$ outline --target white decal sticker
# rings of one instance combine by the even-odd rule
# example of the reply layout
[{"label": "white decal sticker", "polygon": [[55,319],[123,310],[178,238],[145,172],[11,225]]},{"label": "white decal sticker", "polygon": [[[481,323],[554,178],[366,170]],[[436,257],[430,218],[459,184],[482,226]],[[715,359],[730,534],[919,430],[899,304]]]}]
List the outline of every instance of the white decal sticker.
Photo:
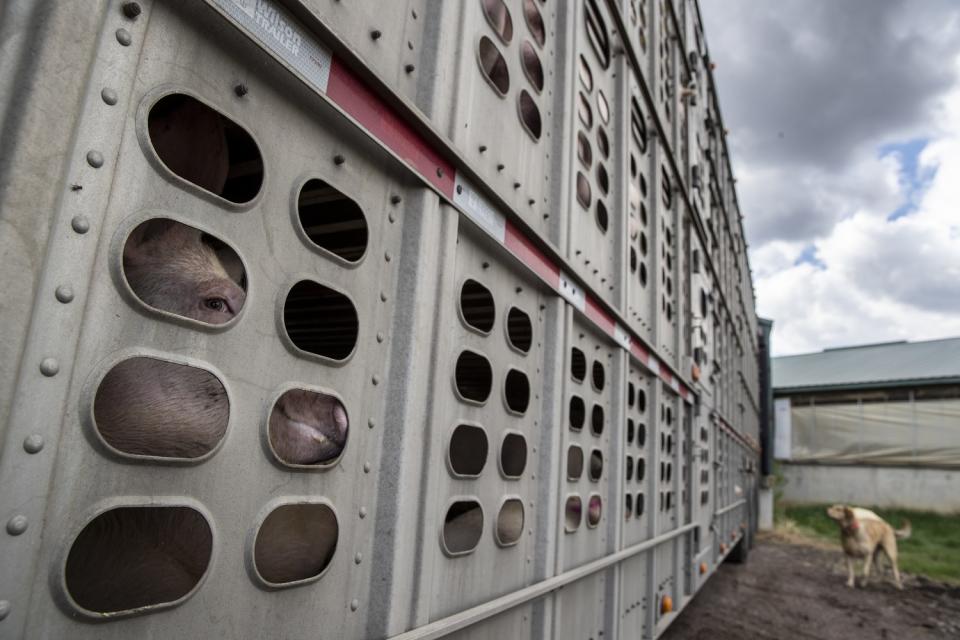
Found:
[{"label": "white decal sticker", "polygon": [[586,300],[584,291],[574,283],[570,277],[565,273],[561,271],[559,282],[559,294],[575,307],[581,311],[585,310],[585,304]]},{"label": "white decal sticker", "polygon": [[614,340],[625,349],[629,350],[631,346],[631,338],[624,328],[617,324],[614,328]]},{"label": "white decal sticker", "polygon": [[506,221],[505,216],[495,209],[489,201],[471,185],[469,181],[457,172],[455,176],[454,195],[454,203],[473,221],[491,234],[501,243],[505,242],[506,228]]}]

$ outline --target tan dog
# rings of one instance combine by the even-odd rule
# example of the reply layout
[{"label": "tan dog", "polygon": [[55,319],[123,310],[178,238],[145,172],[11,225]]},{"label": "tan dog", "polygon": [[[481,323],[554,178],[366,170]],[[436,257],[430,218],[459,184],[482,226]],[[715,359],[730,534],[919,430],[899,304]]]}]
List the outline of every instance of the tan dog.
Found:
[{"label": "tan dog", "polygon": [[886,554],[893,569],[895,580],[898,588],[903,589],[897,563],[897,551],[896,538],[905,539],[911,535],[911,526],[909,521],[905,521],[900,530],[895,530],[887,523],[873,512],[865,509],[836,504],[827,509],[827,515],[841,526],[841,543],[845,553],[848,572],[847,587],[855,587],[854,558],[864,558],[863,578],[862,585],[865,586],[869,577],[872,562],[878,557],[881,550]]}]

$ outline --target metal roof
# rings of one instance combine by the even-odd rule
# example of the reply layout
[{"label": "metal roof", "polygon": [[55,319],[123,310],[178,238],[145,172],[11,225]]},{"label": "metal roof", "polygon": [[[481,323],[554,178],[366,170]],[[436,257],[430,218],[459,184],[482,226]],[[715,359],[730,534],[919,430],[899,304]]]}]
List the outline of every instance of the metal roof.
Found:
[{"label": "metal roof", "polygon": [[903,341],[829,349],[815,353],[772,358],[772,384],[775,391],[798,390],[806,391],[831,389],[900,386],[910,383],[931,383],[960,382],[960,337],[918,342]]}]

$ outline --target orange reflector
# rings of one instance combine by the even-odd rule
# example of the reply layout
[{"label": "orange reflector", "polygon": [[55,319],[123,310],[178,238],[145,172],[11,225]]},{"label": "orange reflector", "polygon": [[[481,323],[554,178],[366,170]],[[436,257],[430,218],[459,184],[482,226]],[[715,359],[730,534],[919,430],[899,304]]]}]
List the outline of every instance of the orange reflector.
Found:
[{"label": "orange reflector", "polygon": [[669,613],[673,610],[673,606],[672,599],[669,595],[665,595],[662,599],[661,606],[661,613],[664,614]]},{"label": "orange reflector", "polygon": [[699,570],[701,575],[706,574],[708,568],[706,563],[702,562],[699,567]]}]

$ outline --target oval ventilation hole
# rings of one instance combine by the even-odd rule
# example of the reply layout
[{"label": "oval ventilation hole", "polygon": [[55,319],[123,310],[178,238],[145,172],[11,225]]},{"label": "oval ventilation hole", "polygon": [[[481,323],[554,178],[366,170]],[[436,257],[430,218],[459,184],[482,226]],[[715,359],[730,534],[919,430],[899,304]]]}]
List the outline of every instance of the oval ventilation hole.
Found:
[{"label": "oval ventilation hole", "polygon": [[605,386],[605,369],[601,362],[594,360],[592,367],[592,382],[593,386],[598,392],[602,392]]},{"label": "oval ventilation hole", "polygon": [[587,130],[591,129],[593,121],[592,109],[586,96],[581,92],[578,99],[578,115],[581,122]]},{"label": "oval ventilation hole", "polygon": [[247,131],[222,114],[196,99],[183,94],[171,94],[161,98],[151,107],[148,117],[148,131],[151,144],[163,164],[177,176],[205,190],[234,203],[244,203],[254,199],[263,184],[264,168],[262,157],[257,145]]},{"label": "oval ventilation hole", "polygon": [[449,448],[449,461],[451,470],[455,475],[473,477],[478,476],[482,471],[485,465],[488,453],[488,440],[486,434],[482,428],[470,425],[460,424],[455,428],[451,437]]},{"label": "oval ventilation hole", "polygon": [[579,496],[569,496],[566,501],[565,506],[565,531],[569,533],[576,531],[580,526],[582,518],[582,502]]},{"label": "oval ventilation hole", "polygon": [[517,433],[509,433],[505,437],[501,446],[500,457],[500,465],[503,475],[511,479],[518,479],[524,472],[527,460],[527,446],[525,438],[521,435]]},{"label": "oval ventilation hole", "polygon": [[596,527],[600,522],[602,515],[602,498],[598,495],[591,495],[588,505],[588,512],[587,523],[589,527]]},{"label": "oval ventilation hole", "polygon": [[582,476],[584,463],[584,457],[582,449],[576,445],[569,445],[567,452],[567,479],[573,481],[577,480]]},{"label": "oval ventilation hole", "polygon": [[545,42],[545,29],[542,17],[533,0],[524,0],[523,5],[523,11],[527,25],[532,36],[539,46],[543,46]]},{"label": "oval ventilation hole", "polygon": [[593,87],[593,76],[589,65],[583,55],[579,55],[578,76],[581,84],[587,93],[591,92]]},{"label": "oval ventilation hole", "polygon": [[[643,225],[648,225],[648,219],[647,208],[645,203],[641,202],[640,209],[640,218]],[[642,179],[642,173],[641,176]]]},{"label": "oval ventilation hole", "polygon": [[645,287],[647,283],[648,278],[647,277],[647,272],[645,264],[641,262],[639,268],[639,278],[641,286]]},{"label": "oval ventilation hole", "polygon": [[603,408],[599,405],[595,404],[592,408],[591,417],[591,430],[594,435],[599,436],[603,433],[604,427],[604,413]]},{"label": "oval ventilation hole", "polygon": [[641,413],[645,413],[646,409],[646,395],[644,389],[638,389],[637,396],[637,410]]},{"label": "oval ventilation hole", "polygon": [[570,398],[569,409],[570,428],[576,431],[581,430],[585,421],[585,405],[583,399],[575,395]]},{"label": "oval ventilation hole", "polygon": [[636,272],[637,266],[637,255],[636,250],[632,247],[630,247],[629,260],[631,273]]},{"label": "oval ventilation hole", "polygon": [[585,209],[589,209],[592,198],[590,185],[588,180],[584,174],[578,170],[576,180],[576,195],[578,203]]},{"label": "oval ventilation hole", "polygon": [[[661,168],[661,196],[664,208],[670,210],[672,206],[672,198],[671,183],[669,175],[667,173],[665,168]],[[670,245],[669,235],[667,241]]]},{"label": "oval ventilation hole", "polygon": [[666,466],[666,482],[671,482],[672,478],[672,463],[668,463]]},{"label": "oval ventilation hole", "polygon": [[637,427],[637,446],[641,448],[645,447],[646,431],[646,425],[643,423],[639,423]]},{"label": "oval ventilation hole", "polygon": [[644,511],[645,503],[644,499],[644,495],[642,492],[636,494],[635,503],[635,517],[639,518],[643,515]]},{"label": "oval ventilation hole", "polygon": [[117,507],[100,514],[88,523],[73,541],[65,565],[65,582],[68,593],[80,607],[103,615],[174,604],[195,589],[209,566],[213,547],[213,536],[209,524],[203,515],[194,509],[180,506],[160,507],[137,507]]},{"label": "oval ventilation hole", "polygon": [[509,343],[518,350],[524,353],[528,353],[532,345],[532,324],[529,315],[525,312],[513,306],[508,312],[507,323],[507,335]]},{"label": "oval ventilation hole", "polygon": [[509,44],[512,38],[513,32],[512,18],[507,7],[502,0],[482,0],[481,5],[485,16],[492,29],[505,44]]},{"label": "oval ventilation hole", "polygon": [[542,91],[544,84],[544,74],[541,62],[533,46],[530,42],[525,40],[521,46],[521,65],[527,78],[538,93]]},{"label": "oval ventilation hole", "polygon": [[625,494],[625,520],[629,520],[632,516],[633,506],[633,496],[630,494]]},{"label": "oval ventilation hole", "polygon": [[[641,173],[639,176],[639,183],[641,194],[644,198],[647,196],[647,182],[645,176]],[[646,224],[646,220],[644,217],[644,224]]]},{"label": "oval ventilation hole", "polygon": [[606,233],[608,229],[609,219],[606,207],[602,201],[598,199],[596,206],[596,222],[601,232]]},{"label": "oval ventilation hole", "polygon": [[645,459],[638,457],[636,460],[636,478],[638,482],[643,481],[645,476]]},{"label": "oval ventilation hole", "polygon": [[225,388],[217,377],[204,369],[146,357],[134,357],[118,363],[104,376],[96,391],[93,408],[95,428],[108,445],[124,454],[179,459],[195,459],[208,454],[220,443],[228,426],[230,406]]},{"label": "oval ventilation hole", "polygon": [[457,555],[469,553],[475,549],[482,535],[483,527],[483,513],[480,503],[474,500],[463,500],[452,503],[446,514],[442,534],[442,542],[448,554]]},{"label": "oval ventilation hole", "polygon": [[573,377],[576,381],[581,382],[584,380],[586,373],[586,359],[582,350],[576,347],[571,347],[571,372]]},{"label": "oval ventilation hole", "polygon": [[598,89],[597,102],[598,115],[604,124],[608,124],[610,119],[609,104],[603,91]]},{"label": "oval ventilation hole", "polygon": [[[631,178],[637,178],[638,170],[635,157],[632,152],[629,155],[629,169]],[[631,204],[633,204],[635,200],[639,200],[639,198],[633,194],[634,185],[630,184],[631,194]]]},{"label": "oval ventilation hole", "polygon": [[596,482],[600,480],[603,472],[603,457],[601,451],[597,449],[591,450],[589,471],[588,475],[590,480]]},{"label": "oval ventilation hole", "polygon": [[[631,100],[631,130],[632,136],[638,146],[641,153],[646,152],[647,142],[647,136],[646,123],[642,111],[636,98],[634,96]],[[645,196],[646,189],[644,183],[641,190]]]},{"label": "oval ventilation hole", "polygon": [[311,179],[304,184],[298,196],[298,218],[305,234],[315,245],[349,262],[358,262],[365,253],[368,242],[368,226],[360,205],[321,179]]},{"label": "oval ventilation hole", "polygon": [[492,385],[492,369],[488,359],[472,351],[463,351],[458,358],[455,371],[455,381],[457,390],[463,398],[481,403],[486,401],[491,391]]},{"label": "oval ventilation hole", "polygon": [[516,498],[512,498],[505,501],[501,507],[497,517],[496,532],[496,541],[499,546],[509,546],[515,544],[519,541],[523,531],[524,523],[524,509],[522,501]]},{"label": "oval ventilation hole", "polygon": [[605,131],[602,127],[598,127],[597,134],[597,142],[599,151],[604,158],[608,158],[610,154],[609,140]]},{"label": "oval ventilation hole", "polygon": [[639,238],[639,243],[640,251],[643,256],[646,256],[648,252],[648,241],[645,232],[641,232]]},{"label": "oval ventilation hole", "polygon": [[630,482],[633,478],[634,466],[634,459],[630,456],[626,456],[625,468],[626,481]]},{"label": "oval ventilation hole", "polygon": [[270,512],[258,529],[254,545],[253,559],[257,573],[267,583],[273,586],[288,586],[319,577],[328,566],[337,548],[339,529],[337,519],[332,509],[324,504],[285,504],[277,507]]},{"label": "oval ventilation hole", "polygon": [[667,482],[666,481],[666,463],[662,462],[660,464],[660,479],[661,483]]},{"label": "oval ventilation hole", "polygon": [[635,392],[636,390],[634,385],[632,382],[628,382],[627,391],[627,401],[628,407],[633,407],[635,400]]},{"label": "oval ventilation hole", "polygon": [[635,436],[635,428],[634,421],[628,418],[627,423],[627,433],[626,437],[627,441],[627,444],[632,444]]},{"label": "oval ventilation hole", "polygon": [[484,36],[479,40],[478,50],[480,67],[483,74],[494,89],[501,95],[505,95],[509,89],[509,74],[506,62],[494,43],[488,37]]},{"label": "oval ventilation hole", "polygon": [[490,291],[483,285],[472,279],[467,279],[462,286],[460,297],[460,307],[463,320],[469,326],[483,333],[488,333],[493,327],[496,315],[495,301]]},{"label": "oval ventilation hole", "polygon": [[586,24],[586,30],[588,39],[593,49],[596,54],[602,68],[606,69],[610,61],[610,44],[609,37],[605,22],[595,0],[587,0],[585,4]]},{"label": "oval ventilation hole", "polygon": [[529,405],[530,397],[530,385],[527,376],[522,372],[515,369],[510,369],[505,377],[504,389],[505,393],[504,395],[507,406],[510,410],[521,414],[525,413]]},{"label": "oval ventilation hole", "polygon": [[578,158],[585,168],[589,170],[592,165],[592,149],[586,135],[582,131],[577,133],[577,152]]},{"label": "oval ventilation hole", "polygon": [[598,164],[596,176],[598,186],[601,192],[605,195],[609,193],[609,176],[603,164]]},{"label": "oval ventilation hole", "polygon": [[337,460],[346,446],[349,430],[349,420],[343,404],[335,396],[302,389],[290,389],[281,395],[275,403],[270,414],[268,436],[271,450],[282,463],[303,466],[327,465]]},{"label": "oval ventilation hole", "polygon": [[534,100],[526,90],[521,90],[518,99],[518,103],[521,121],[525,128],[535,140],[539,140],[542,132],[542,124],[540,112]]},{"label": "oval ventilation hole", "polygon": [[143,222],[131,231],[124,244],[122,260],[123,274],[130,288],[139,300],[150,308],[211,325],[219,325],[230,321],[240,312],[245,302],[246,274],[242,263],[236,252],[222,241],[198,229],[167,218],[157,218]]},{"label": "oval ventilation hole", "polygon": [[357,341],[359,329],[357,312],[352,302],[345,295],[316,282],[307,279],[294,284],[287,296],[284,306],[284,327],[289,338],[295,346],[303,351],[335,360],[344,360],[352,353]]}]

